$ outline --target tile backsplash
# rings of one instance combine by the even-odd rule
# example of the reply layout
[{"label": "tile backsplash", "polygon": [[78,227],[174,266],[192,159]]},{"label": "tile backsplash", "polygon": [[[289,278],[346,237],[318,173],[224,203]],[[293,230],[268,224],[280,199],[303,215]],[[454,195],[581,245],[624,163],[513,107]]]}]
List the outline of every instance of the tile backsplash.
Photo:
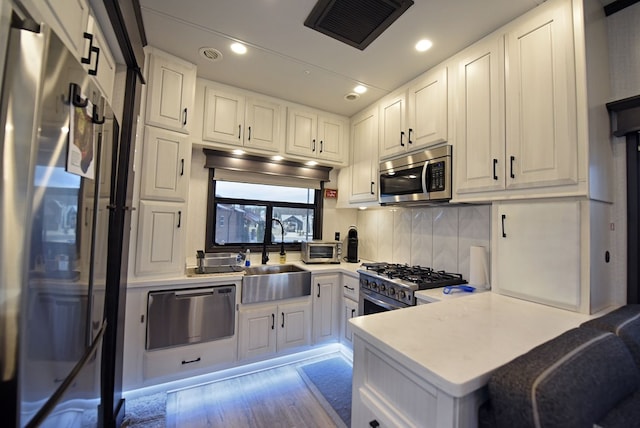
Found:
[{"label": "tile backsplash", "polygon": [[488,264],[490,265],[491,205],[466,205],[460,206],[418,207],[410,208],[393,207],[359,211],[357,215],[357,223],[359,234],[359,257],[363,259],[432,267],[437,270],[444,270],[461,273],[465,279],[469,278],[470,246],[481,246],[486,248]]}]

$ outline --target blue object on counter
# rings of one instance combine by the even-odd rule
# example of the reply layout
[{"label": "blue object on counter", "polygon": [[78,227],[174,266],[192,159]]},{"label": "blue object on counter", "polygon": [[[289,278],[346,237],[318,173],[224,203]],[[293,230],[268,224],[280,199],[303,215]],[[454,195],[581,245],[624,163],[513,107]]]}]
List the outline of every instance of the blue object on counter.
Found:
[{"label": "blue object on counter", "polygon": [[475,291],[475,287],[467,285],[456,285],[452,286],[445,286],[443,289],[443,293],[446,294],[450,294],[458,290],[465,292],[473,292]]}]

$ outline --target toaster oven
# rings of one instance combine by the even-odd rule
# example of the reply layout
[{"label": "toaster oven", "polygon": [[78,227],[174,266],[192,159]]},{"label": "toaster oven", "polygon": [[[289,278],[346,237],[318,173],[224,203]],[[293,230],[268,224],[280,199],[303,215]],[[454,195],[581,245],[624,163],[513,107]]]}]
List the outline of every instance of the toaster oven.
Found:
[{"label": "toaster oven", "polygon": [[301,260],[304,262],[309,264],[314,263],[340,263],[342,256],[342,242],[333,242],[311,241],[309,242],[302,242],[301,247]]}]

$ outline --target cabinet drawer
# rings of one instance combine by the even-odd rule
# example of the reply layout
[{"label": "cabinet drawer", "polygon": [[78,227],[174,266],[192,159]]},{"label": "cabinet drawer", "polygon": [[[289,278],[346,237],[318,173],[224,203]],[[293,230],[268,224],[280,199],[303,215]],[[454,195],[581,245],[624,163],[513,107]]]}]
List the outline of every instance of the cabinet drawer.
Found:
[{"label": "cabinet drawer", "polygon": [[143,374],[144,380],[180,375],[187,372],[194,372],[207,370],[211,367],[216,365],[235,362],[237,352],[237,340],[235,335],[234,337],[211,342],[154,351],[148,351],[144,353],[143,362]]},{"label": "cabinet drawer", "polygon": [[343,287],[343,296],[353,300],[357,302],[359,298],[359,278],[346,275],[343,275],[342,281]]}]

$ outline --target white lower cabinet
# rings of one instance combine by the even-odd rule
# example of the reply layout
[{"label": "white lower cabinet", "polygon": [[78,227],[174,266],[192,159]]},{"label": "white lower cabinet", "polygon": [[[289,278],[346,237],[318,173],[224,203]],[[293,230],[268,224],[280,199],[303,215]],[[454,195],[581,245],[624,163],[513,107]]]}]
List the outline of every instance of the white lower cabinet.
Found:
[{"label": "white lower cabinet", "polygon": [[448,427],[457,428],[477,426],[477,407],[487,398],[486,388],[482,388],[462,397],[454,397],[444,392],[357,335],[354,334],[353,389],[351,426],[356,427],[433,427]]},{"label": "white lower cabinet", "polygon": [[341,343],[351,347],[353,343],[352,333],[349,321],[352,318],[358,316],[359,284],[359,278],[344,274],[342,276],[342,286],[343,292],[342,305],[341,334],[340,339]]},{"label": "white lower cabinet", "polygon": [[342,294],[339,292],[340,274],[320,274],[312,276],[313,316],[313,344],[334,341],[338,339],[340,330],[339,301]]},{"label": "white lower cabinet", "polygon": [[350,326],[348,321],[358,315],[358,302],[352,300],[345,297],[343,298],[342,313],[342,324],[341,343],[348,345],[352,345],[353,340],[352,333]]},{"label": "white lower cabinet", "polygon": [[309,345],[311,334],[311,302],[308,296],[300,298],[288,300],[278,304],[257,304],[241,305],[239,312],[239,333],[238,358],[242,360],[276,353],[287,349]]}]

